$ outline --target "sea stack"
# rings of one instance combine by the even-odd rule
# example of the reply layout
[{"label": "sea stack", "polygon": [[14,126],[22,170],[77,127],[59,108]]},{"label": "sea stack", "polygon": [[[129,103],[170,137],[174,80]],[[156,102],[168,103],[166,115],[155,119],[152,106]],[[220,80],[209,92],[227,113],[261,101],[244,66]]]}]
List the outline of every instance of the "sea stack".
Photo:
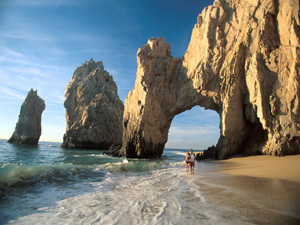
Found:
[{"label": "sea stack", "polygon": [[46,106],[44,100],[37,95],[37,91],[33,91],[32,88],[28,93],[26,98],[23,104],[22,104],[19,116],[19,119],[16,125],[14,133],[8,141],[9,143],[20,144],[31,144],[36,145],[38,142],[41,135],[41,123],[42,113]]},{"label": "sea stack", "polygon": [[66,132],[63,139],[62,147],[75,148],[102,149],[108,149],[112,144],[116,143],[121,144],[122,140],[122,122],[124,106],[118,95],[117,87],[111,75],[105,70],[101,61],[96,62],[91,59],[90,61],[75,69],[74,73],[66,89],[64,105],[66,109]]},{"label": "sea stack", "polygon": [[168,138],[168,132],[172,119],[177,115],[197,105],[208,109],[215,110],[220,116],[220,137],[216,147],[205,153],[204,156],[220,159],[225,159],[237,154],[249,155],[258,154],[265,154],[280,156],[300,153],[300,32],[299,1],[291,0],[257,0],[253,1],[227,0],[216,0],[213,5],[204,9],[197,19],[187,51],[181,59],[172,57],[169,44],[162,38],[152,38],[138,52],[137,56],[138,66],[135,86],[126,99],[123,122],[123,143],[121,153],[128,157],[138,157],[143,158],[160,157]]}]

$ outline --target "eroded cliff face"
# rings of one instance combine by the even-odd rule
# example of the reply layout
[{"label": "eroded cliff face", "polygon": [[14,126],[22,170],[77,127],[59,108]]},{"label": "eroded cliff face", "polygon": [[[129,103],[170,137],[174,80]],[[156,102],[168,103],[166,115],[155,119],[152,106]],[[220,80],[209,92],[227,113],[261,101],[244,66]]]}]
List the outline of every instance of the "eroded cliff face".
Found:
[{"label": "eroded cliff face", "polygon": [[26,98],[22,105],[20,110],[19,119],[16,125],[14,132],[11,137],[8,141],[9,143],[20,144],[31,144],[36,145],[38,142],[41,135],[41,123],[42,113],[46,106],[44,101],[37,95],[37,91],[33,91],[32,88],[28,93]]},{"label": "eroded cliff face", "polygon": [[270,0],[256,1],[236,0],[221,0],[208,7],[198,16],[198,20],[193,30],[191,40],[187,51],[182,59],[173,58],[170,53],[170,45],[162,38],[152,38],[138,52],[137,56],[138,66],[135,87],[129,94],[125,102],[122,153],[128,157],[157,157],[161,155],[168,136],[168,132],[172,119],[178,114],[197,105],[217,111],[220,116],[220,137],[214,152],[207,154],[211,157],[222,159],[237,154],[249,155],[258,153],[276,155],[296,154],[300,153],[300,119],[299,92],[300,32],[299,1],[291,0],[282,0],[276,1]]},{"label": "eroded cliff face", "polygon": [[172,57],[170,50],[170,44],[165,41],[162,37],[161,39],[150,39],[146,45],[139,49],[137,54],[138,62],[137,76],[134,89],[128,95],[125,101],[125,105],[123,121],[124,126],[123,131],[123,140],[122,153],[128,157],[159,157],[162,153],[167,137],[170,124],[174,115],[171,111],[175,109],[175,96],[178,91],[178,82],[183,83],[184,73],[180,73],[180,60]]},{"label": "eroded cliff face", "polygon": [[95,63],[92,59],[76,69],[66,89],[64,105],[66,109],[66,119],[67,125],[62,146],[72,148],[108,149],[113,143],[121,143],[122,139],[122,120],[124,108],[122,101],[119,98],[117,91],[117,87],[111,75],[105,70],[101,61]]}]

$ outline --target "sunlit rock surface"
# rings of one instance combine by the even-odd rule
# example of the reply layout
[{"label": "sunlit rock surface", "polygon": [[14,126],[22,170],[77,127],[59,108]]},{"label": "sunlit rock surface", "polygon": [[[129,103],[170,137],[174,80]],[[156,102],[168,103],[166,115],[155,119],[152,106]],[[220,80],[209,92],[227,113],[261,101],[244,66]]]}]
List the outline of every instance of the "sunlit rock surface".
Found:
[{"label": "sunlit rock surface", "polygon": [[111,75],[105,70],[101,61],[95,63],[92,59],[76,69],[66,89],[64,105],[66,109],[66,119],[67,125],[62,146],[72,148],[108,149],[113,143],[121,143],[122,139],[122,120],[124,108],[122,101],[119,98],[117,91],[117,87]]},{"label": "sunlit rock surface", "polygon": [[220,116],[220,137],[216,147],[210,154],[206,153],[209,157],[224,159],[236,154],[250,155],[259,153],[263,154],[278,155],[296,154],[300,153],[300,134],[299,79],[300,47],[299,40],[300,34],[299,1],[289,0],[274,1],[270,0],[253,1],[237,0],[221,0],[204,9],[197,19],[187,51],[181,59],[172,57],[169,43],[162,38],[153,38],[137,52],[138,67],[135,86],[126,99],[123,121],[123,144],[121,153],[129,157],[160,157],[168,138],[168,132],[172,119],[178,114],[197,105],[217,111]]}]

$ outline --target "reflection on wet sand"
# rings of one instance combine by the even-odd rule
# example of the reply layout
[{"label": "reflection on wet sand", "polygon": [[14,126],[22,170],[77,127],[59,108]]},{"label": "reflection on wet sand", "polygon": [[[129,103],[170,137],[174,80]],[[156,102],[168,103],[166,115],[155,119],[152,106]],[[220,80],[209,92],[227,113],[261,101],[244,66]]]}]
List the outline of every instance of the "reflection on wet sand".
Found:
[{"label": "reflection on wet sand", "polygon": [[[294,158],[289,158],[278,163],[278,158],[269,158],[271,160],[263,165],[265,159],[263,155],[262,158],[256,157],[250,157],[245,164],[242,159],[233,159],[233,162],[229,161],[203,161],[197,162],[196,167],[195,175],[186,178],[190,186],[191,182],[200,189],[206,201],[208,207],[213,207],[219,216],[221,215],[220,221],[226,222],[228,220],[232,222],[232,218],[236,218],[236,222],[243,221],[247,224],[300,224],[300,182],[297,181],[297,176],[293,177],[289,175],[293,169],[297,168],[296,162],[298,162],[299,156],[294,156]],[[278,174],[272,174],[271,168],[279,166]],[[278,179],[273,177],[284,178],[285,173],[289,179]],[[230,171],[231,175],[217,172],[220,171],[226,172]],[[269,166],[266,170],[265,165]]]}]

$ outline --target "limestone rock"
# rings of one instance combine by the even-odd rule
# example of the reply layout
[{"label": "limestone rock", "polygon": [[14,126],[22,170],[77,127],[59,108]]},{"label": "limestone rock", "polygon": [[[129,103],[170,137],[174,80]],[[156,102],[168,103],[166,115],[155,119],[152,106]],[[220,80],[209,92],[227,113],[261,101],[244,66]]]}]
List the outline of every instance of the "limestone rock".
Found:
[{"label": "limestone rock", "polygon": [[216,0],[213,6],[206,7],[198,17],[198,21],[193,30],[190,43],[186,52],[182,59],[173,58],[170,53],[170,45],[162,38],[153,38],[149,40],[147,45],[138,50],[137,58],[138,66],[135,87],[129,94],[125,102],[122,153],[128,157],[160,157],[167,141],[169,127],[174,116],[197,105],[217,111],[220,116],[220,137],[213,154],[216,158],[223,159],[236,154],[242,154],[246,155],[257,154],[283,155],[300,153],[300,87],[300,32],[299,1],[291,0],[258,0],[254,1],[238,0]]},{"label": "limestone rock", "polygon": [[90,61],[77,68],[76,69],[66,89],[64,105],[66,109],[66,131],[62,146],[72,148],[108,149],[114,142],[121,143],[122,139],[122,120],[124,108],[122,101],[119,98],[117,91],[117,87],[111,75],[105,70],[101,61],[95,62],[91,59]]},{"label": "limestone rock", "polygon": [[120,143],[115,143],[111,145],[108,150],[103,153],[103,154],[108,155],[115,157],[122,157],[122,155],[120,151],[120,150],[122,146],[122,144]]},{"label": "limestone rock", "polygon": [[178,82],[185,82],[183,74],[178,69],[180,59],[171,57],[170,44],[166,42],[164,38],[153,38],[148,41],[148,44],[139,49],[137,54],[138,62],[137,76],[134,89],[128,95],[125,101],[125,105],[123,121],[124,126],[123,131],[123,139],[122,154],[128,157],[152,158],[159,157],[162,153],[163,149],[166,142],[169,128],[174,115],[177,113],[172,110],[176,110],[175,95],[180,91],[178,88]]},{"label": "limestone rock", "polygon": [[38,143],[41,133],[41,121],[42,113],[46,107],[44,101],[37,95],[37,91],[33,91],[32,88],[28,93],[26,98],[22,105],[20,110],[19,119],[16,125],[14,132],[11,137],[8,141],[9,143],[22,144],[31,144],[35,145]]}]

